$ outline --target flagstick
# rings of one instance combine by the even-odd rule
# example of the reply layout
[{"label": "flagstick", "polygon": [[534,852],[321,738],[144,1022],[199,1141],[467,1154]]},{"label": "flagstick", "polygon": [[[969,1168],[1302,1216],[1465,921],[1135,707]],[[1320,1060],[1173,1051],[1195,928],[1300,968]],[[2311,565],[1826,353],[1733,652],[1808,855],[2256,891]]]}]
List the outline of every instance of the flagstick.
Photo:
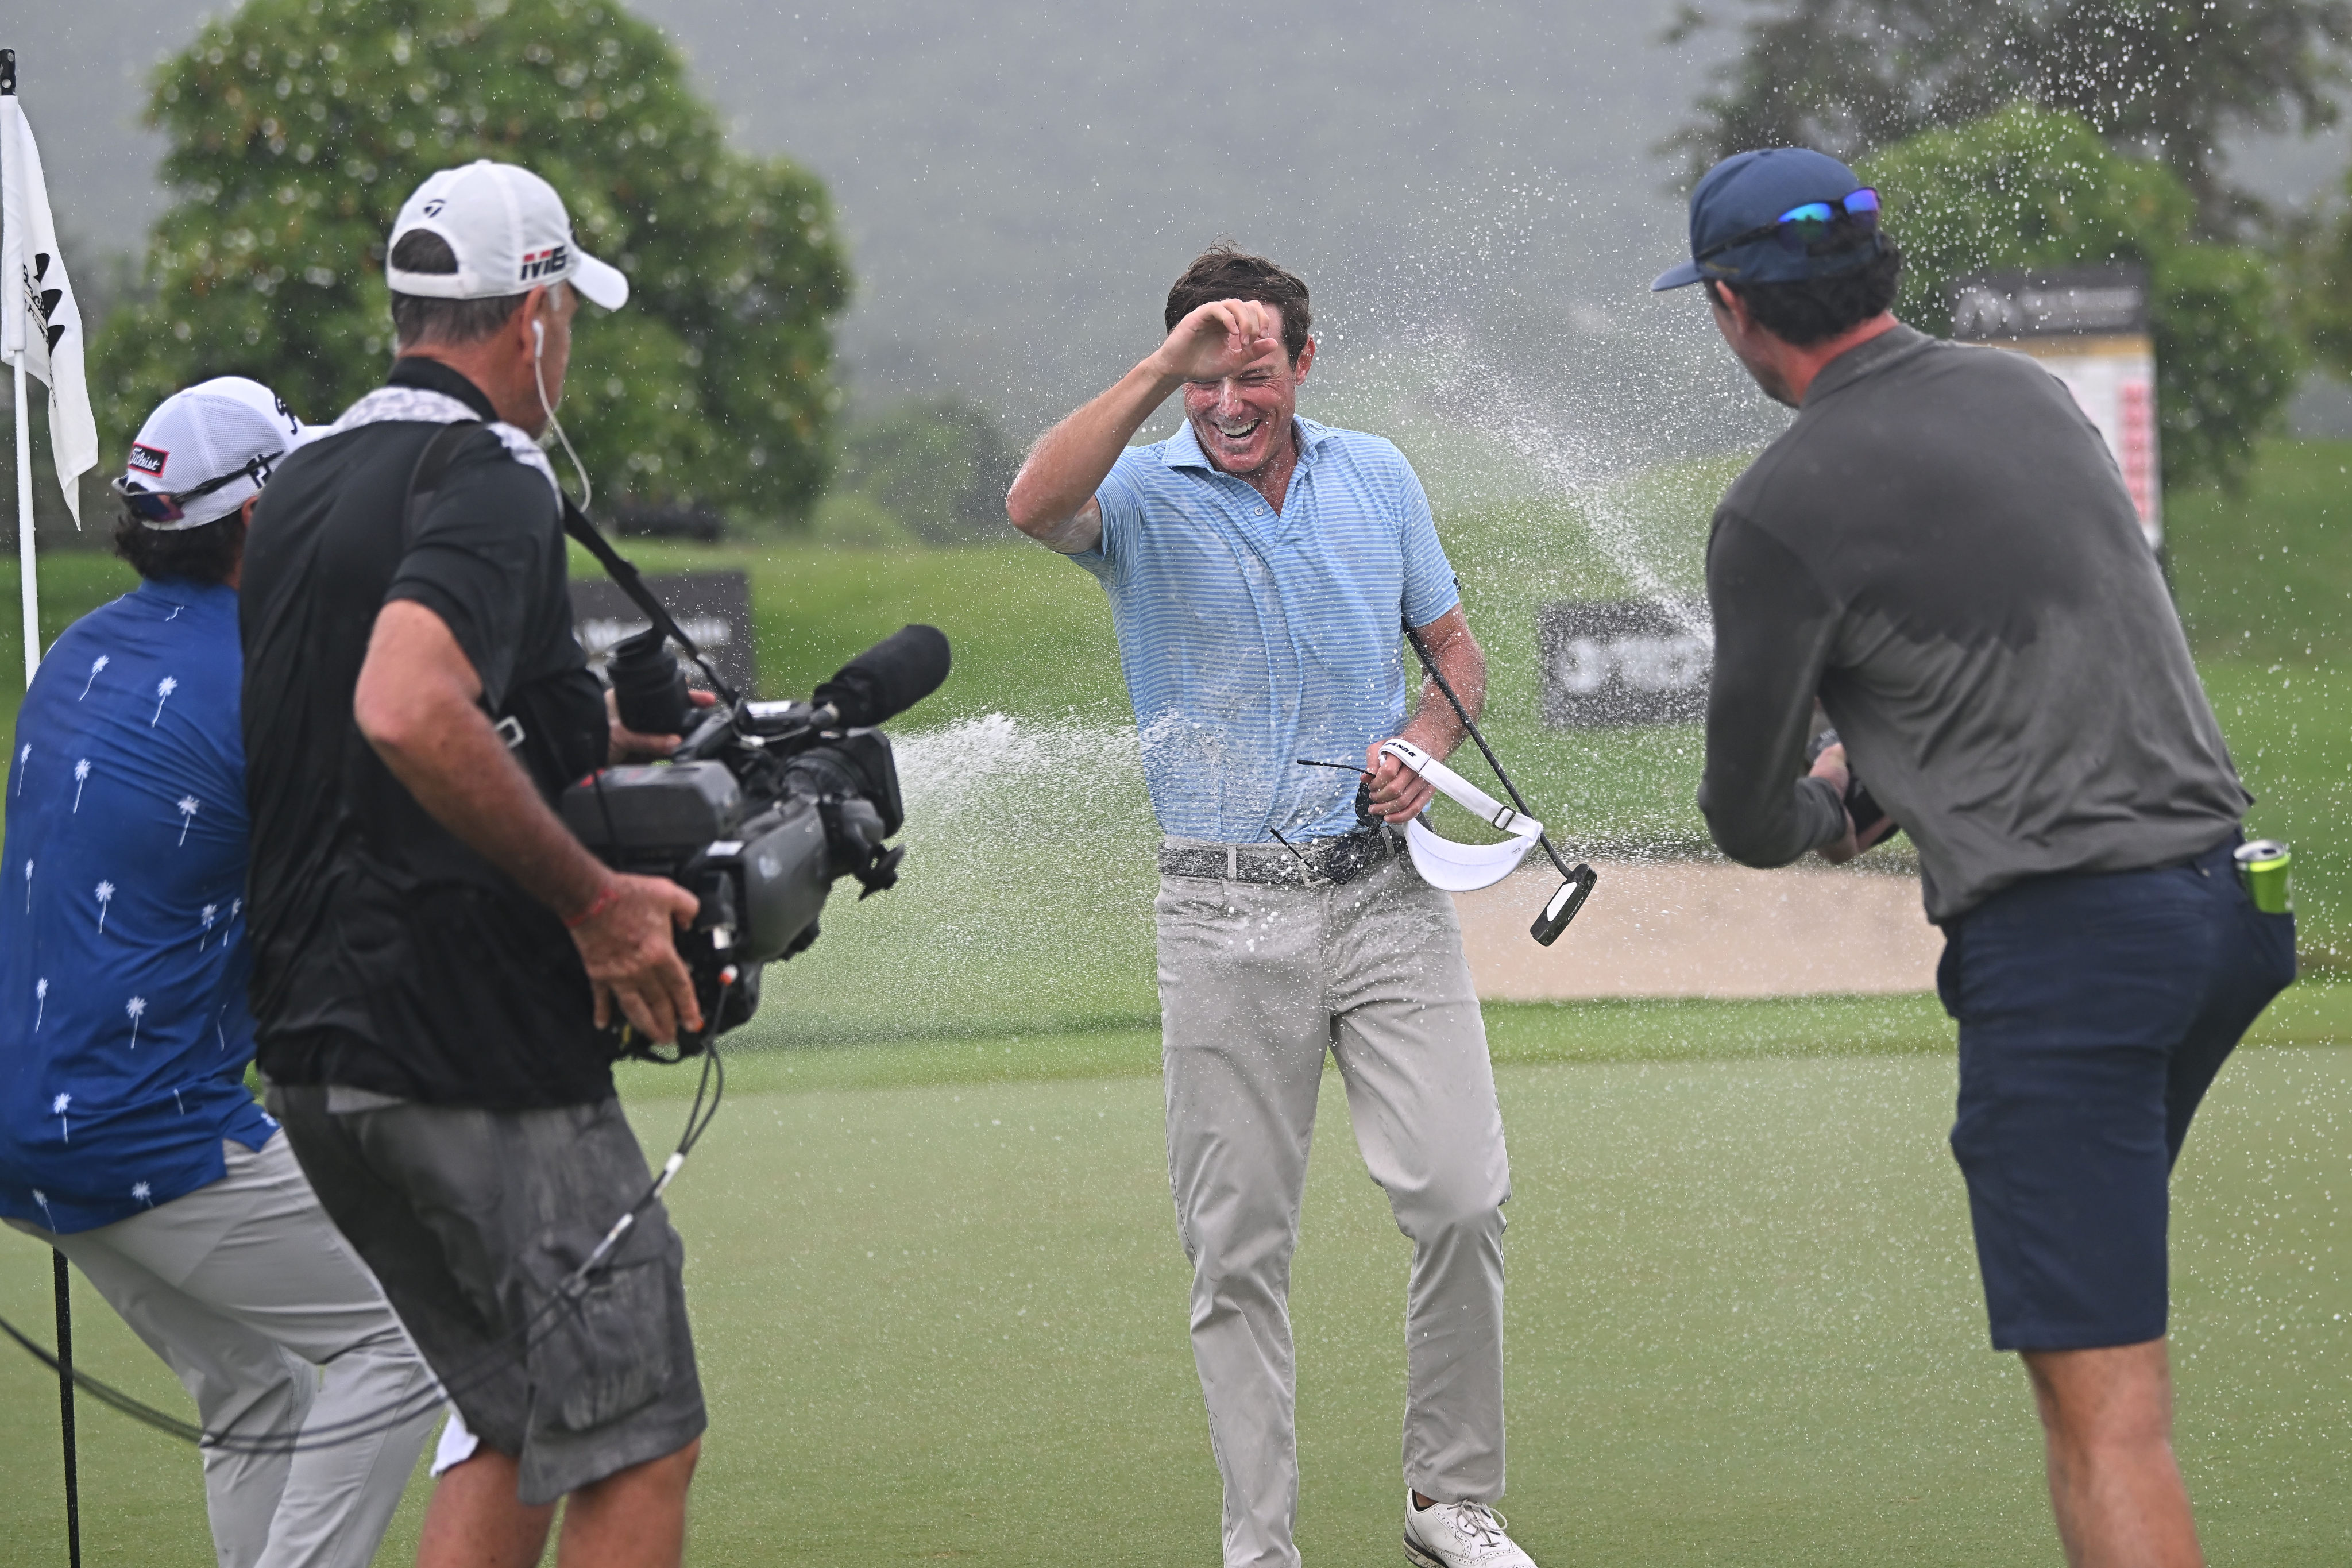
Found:
[{"label": "flagstick", "polygon": [[64,1479],[70,1568],[80,1568],[81,1558],[78,1499],[78,1469],[75,1460],[76,1434],[73,1391],[69,1277],[67,1259],[62,1252],[53,1249],[53,1283],[57,1327],[61,1429],[65,1464]]},{"label": "flagstick", "polygon": [[37,592],[26,372],[21,355],[15,365],[15,433],[25,650],[26,679],[29,689],[39,661]]},{"label": "flagstick", "polygon": [[[29,418],[25,354],[19,353],[14,367],[14,417],[26,680],[28,689],[37,667],[39,654]],[[53,1273],[64,1486],[70,1568],[81,1568],[71,1336],[69,1270],[63,1252],[53,1248]],[[0,95],[15,96],[16,58],[13,48],[0,48]],[[11,289],[23,287],[23,279],[12,278],[0,282]]]}]

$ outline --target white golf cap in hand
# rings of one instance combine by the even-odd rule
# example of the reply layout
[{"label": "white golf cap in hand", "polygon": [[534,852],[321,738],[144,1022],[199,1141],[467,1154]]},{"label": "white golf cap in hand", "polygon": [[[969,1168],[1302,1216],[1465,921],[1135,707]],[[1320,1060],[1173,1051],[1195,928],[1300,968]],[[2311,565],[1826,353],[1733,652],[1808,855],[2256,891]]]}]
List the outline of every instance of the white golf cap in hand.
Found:
[{"label": "white golf cap in hand", "polygon": [[1542,823],[1500,803],[1415,744],[1393,738],[1381,745],[1381,755],[1394,757],[1452,800],[1512,837],[1493,844],[1469,845],[1441,837],[1416,816],[1404,828],[1408,848],[1417,871],[1429,885],[1447,891],[1471,891],[1489,887],[1515,870],[1542,833]]}]

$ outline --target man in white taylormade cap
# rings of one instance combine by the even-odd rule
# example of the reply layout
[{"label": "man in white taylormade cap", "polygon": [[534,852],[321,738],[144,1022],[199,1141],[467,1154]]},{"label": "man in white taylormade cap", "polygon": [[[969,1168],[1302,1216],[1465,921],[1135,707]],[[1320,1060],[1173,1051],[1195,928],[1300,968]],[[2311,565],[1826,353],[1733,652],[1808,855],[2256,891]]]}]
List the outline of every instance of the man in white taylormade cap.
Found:
[{"label": "man in white taylormade cap", "polygon": [[[209,1521],[222,1568],[363,1568],[374,1553],[441,1402],[431,1377],[368,1270],[336,1233],[276,1126],[243,1086],[254,1051],[244,899],[247,828],[238,713],[237,578],[247,519],[263,483],[307,432],[267,386],[226,376],[174,394],[142,426],[116,487],[126,503],[115,544],[142,582],[66,630],[40,666],[16,724],[5,848],[10,894],[0,905],[0,1217],[62,1250],[185,1385],[205,1427],[295,1439],[291,1452],[205,1451]],[[306,1447],[302,1435],[353,1435],[362,1440]]]},{"label": "man in white taylormade cap", "polygon": [[[626,301],[626,280],[579,249],[562,200],[529,171],[485,161],[433,175],[407,200],[386,258],[398,353],[389,378],[284,468],[255,516],[245,578],[246,724],[253,820],[254,1011],[270,1101],[328,1211],[373,1269],[480,1446],[439,1480],[420,1545],[421,1565],[537,1561],[557,1502],[568,1499],[560,1554],[567,1564],[677,1564],[704,1411],[681,1287],[682,1246],[649,1190],[648,1168],[617,1103],[597,1026],[617,1008],[656,1040],[701,1022],[672,936],[698,902],[673,881],[612,872],[565,830],[551,805],[563,785],[621,752],[660,753],[676,739],[629,735],[616,722],[572,631],[560,492],[535,437],[552,425],[569,360],[575,291],[611,309]],[[636,1222],[594,1272],[578,1272],[617,1218]]]}]

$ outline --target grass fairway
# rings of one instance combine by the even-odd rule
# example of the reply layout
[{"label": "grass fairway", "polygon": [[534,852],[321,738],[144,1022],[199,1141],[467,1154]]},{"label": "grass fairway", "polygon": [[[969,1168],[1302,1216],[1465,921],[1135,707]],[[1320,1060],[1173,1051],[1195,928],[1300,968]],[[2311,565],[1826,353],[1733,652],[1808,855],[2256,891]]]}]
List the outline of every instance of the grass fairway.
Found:
[{"label": "grass fairway", "polygon": [[[1545,1564],[1972,1564],[2056,1559],[2039,1489],[2039,1444],[2015,1362],[1986,1351],[1962,1191],[1943,1143],[1952,1091],[1948,1026],[1919,998],[1490,1008],[1512,1153],[1509,1514]],[[728,1565],[807,1562],[1196,1564],[1214,1561],[1218,1492],[1184,1331],[1185,1274],[1166,1194],[1154,1040],[1132,1031],[735,1054],[726,1109],[674,1192],[713,1423],[697,1489],[689,1562]],[[2352,1512],[2334,1458],[2352,1429],[2352,1293],[2332,1248],[2352,1063],[2352,987],[2309,987],[2284,998],[2218,1087],[2176,1179],[2175,1284],[2183,1457],[2215,1561],[2333,1565],[2352,1555]],[[1404,1244],[1354,1153],[1336,1079],[1328,1079],[1294,1288],[1305,1477],[1299,1531],[1310,1563],[1394,1562]],[[198,1563],[207,1556],[194,1456],[84,1402],[84,1513],[90,1563]],[[7,1488],[0,1566],[59,1559],[53,1392],[31,1362],[0,1360]],[[179,1402],[162,1369],[83,1286],[77,1321],[84,1362],[168,1406]],[[0,1237],[0,1312],[47,1335],[47,1254],[21,1237]],[[690,1072],[645,1068],[625,1076],[634,1118],[658,1155],[682,1119]],[[425,1489],[417,1483],[379,1561],[409,1560]]]}]

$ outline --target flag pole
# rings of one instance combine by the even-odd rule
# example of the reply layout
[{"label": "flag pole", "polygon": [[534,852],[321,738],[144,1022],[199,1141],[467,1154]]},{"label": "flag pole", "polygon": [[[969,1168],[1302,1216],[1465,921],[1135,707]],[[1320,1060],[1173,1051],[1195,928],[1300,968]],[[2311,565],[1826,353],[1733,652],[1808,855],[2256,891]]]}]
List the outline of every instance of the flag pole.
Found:
[{"label": "flag pole", "polygon": [[81,1568],[81,1547],[79,1531],[70,1306],[70,1278],[67,1258],[61,1251],[52,1248],[62,1448],[69,1568]]},{"label": "flag pole", "polygon": [[[19,353],[15,361],[13,407],[17,507],[26,683],[28,688],[38,663],[39,653],[29,414],[26,354]],[[0,48],[0,96],[16,96],[16,54],[13,48]],[[9,279],[6,285],[12,289],[24,287],[21,279]]]},{"label": "flag pole", "polygon": [[[37,577],[26,366],[27,355],[19,352],[14,363],[14,429],[26,684],[29,689],[39,659]],[[70,1276],[65,1254],[53,1248],[53,1282],[58,1376],[60,1426],[69,1568],[81,1568],[70,1308]],[[15,97],[16,83],[15,49],[0,47],[0,96]],[[23,279],[10,278],[4,284],[12,289],[25,287]]]},{"label": "flag pole", "polygon": [[37,592],[26,373],[24,359],[19,356],[14,368],[14,412],[18,525],[26,679],[28,689],[37,668],[39,657]]}]

